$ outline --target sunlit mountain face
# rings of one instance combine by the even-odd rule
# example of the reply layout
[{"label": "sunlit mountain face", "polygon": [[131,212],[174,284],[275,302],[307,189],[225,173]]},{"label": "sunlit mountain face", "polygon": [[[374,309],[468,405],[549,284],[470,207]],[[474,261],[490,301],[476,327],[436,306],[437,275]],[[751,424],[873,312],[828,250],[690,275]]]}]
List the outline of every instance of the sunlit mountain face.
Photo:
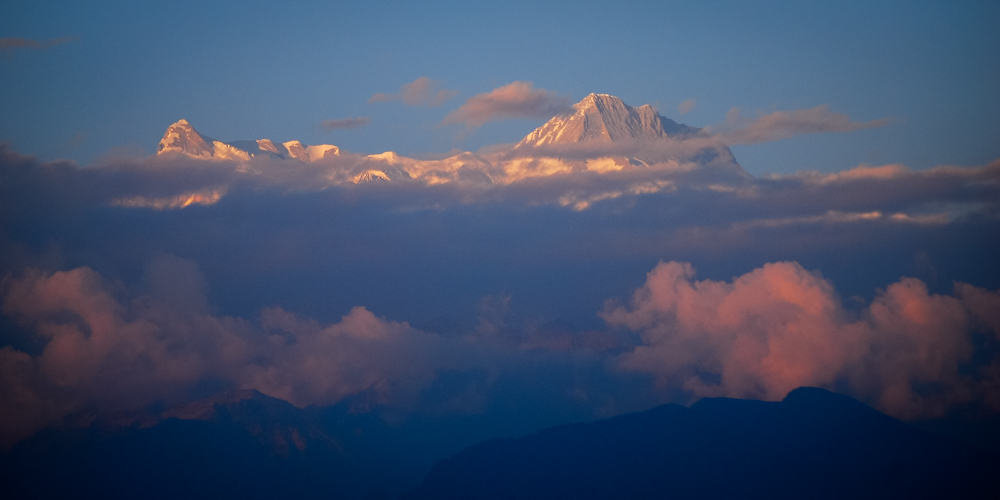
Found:
[{"label": "sunlit mountain face", "polygon": [[739,181],[749,176],[738,164],[727,146],[719,139],[702,130],[682,125],[662,116],[650,105],[634,108],[609,94],[591,94],[529,134],[516,144],[481,154],[462,152],[437,160],[420,160],[399,155],[392,151],[364,156],[346,153],[342,155],[339,147],[330,145],[307,146],[298,141],[276,143],[269,139],[223,142],[202,136],[184,119],[168,127],[157,149],[157,154],[169,157],[180,155],[191,158],[248,162],[252,159],[293,160],[315,164],[316,182],[324,185],[378,181],[414,181],[421,184],[456,183],[484,187],[510,184],[525,180],[588,172],[599,173],[644,170],[647,177],[663,177],[677,171],[704,170]]},{"label": "sunlit mountain face", "polygon": [[995,2],[841,3],[835,6],[762,3],[471,4],[191,3],[181,0],[167,8],[141,4],[0,4],[0,208],[0,481],[11,498],[290,497],[352,498],[994,498],[1000,438],[1000,142]]}]

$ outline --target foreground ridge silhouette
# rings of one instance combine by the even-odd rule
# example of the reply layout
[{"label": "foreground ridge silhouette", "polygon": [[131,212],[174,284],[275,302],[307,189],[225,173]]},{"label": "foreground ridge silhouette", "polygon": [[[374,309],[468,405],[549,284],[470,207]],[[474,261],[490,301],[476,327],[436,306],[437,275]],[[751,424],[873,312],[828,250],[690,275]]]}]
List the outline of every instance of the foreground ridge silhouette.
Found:
[{"label": "foreground ridge silhouette", "polygon": [[723,398],[703,399],[690,408],[672,404],[591,423],[557,426],[520,439],[497,439],[475,445],[437,464],[419,486],[402,497],[407,500],[448,499],[771,498],[995,498],[1000,492],[1000,456],[951,439],[918,430],[848,397],[815,388],[802,388],[791,391],[781,403]]},{"label": "foreground ridge silhouette", "polygon": [[354,414],[351,404],[301,409],[255,391],[226,391],[202,400],[136,413],[100,416],[84,411],[68,420],[63,428],[43,431],[0,455],[0,480],[11,498],[285,498],[390,499],[409,489],[402,499],[619,498],[994,498],[1000,490],[1000,455],[924,431],[880,413],[852,399],[820,389],[802,388],[791,392],[781,403],[721,398],[705,399],[688,408],[672,404],[591,423],[556,426],[518,439],[492,439],[455,452],[490,435],[512,435],[473,417],[390,425],[374,414]]}]

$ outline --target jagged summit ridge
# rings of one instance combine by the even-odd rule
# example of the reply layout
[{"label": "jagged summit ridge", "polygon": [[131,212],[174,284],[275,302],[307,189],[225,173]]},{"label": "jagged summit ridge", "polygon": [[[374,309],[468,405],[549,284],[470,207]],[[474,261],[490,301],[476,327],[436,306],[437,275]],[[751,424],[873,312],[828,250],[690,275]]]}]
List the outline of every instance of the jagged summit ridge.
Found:
[{"label": "jagged summit ridge", "polygon": [[209,158],[213,157],[214,151],[212,144],[213,140],[205,138],[194,129],[186,119],[182,119],[168,127],[158,146],[158,154],[163,154],[172,151],[177,151],[194,157],[205,158]]},{"label": "jagged summit ridge", "polygon": [[[613,95],[591,93],[567,112],[553,118],[527,136],[514,147],[506,146],[493,151],[467,152],[451,152],[447,157],[432,159],[409,158],[391,151],[366,155],[343,152],[334,145],[307,146],[298,141],[279,143],[269,140],[221,142],[198,133],[187,120],[180,120],[168,127],[159,145],[158,154],[180,154],[199,159],[247,161],[254,157],[288,159],[310,162],[335,157],[339,160],[316,163],[327,172],[321,182],[335,184],[363,184],[414,180],[430,185],[457,182],[463,184],[485,186],[518,182],[526,179],[584,172],[607,173],[625,170],[650,169],[666,172],[688,171],[697,168],[741,182],[750,176],[739,166],[728,147],[719,141],[684,142],[688,137],[711,137],[700,129],[680,124],[662,116],[650,105],[632,107]],[[268,162],[254,165],[240,165],[244,169],[268,168]]]},{"label": "jagged summit ridge", "polygon": [[624,103],[620,98],[607,94],[591,93],[572,107],[570,111],[553,118],[520,141],[517,146],[541,146],[551,144],[563,144],[585,142],[618,142],[630,140],[656,140],[678,135],[687,135],[697,132],[698,129],[679,124],[662,116],[650,105],[632,107]]},{"label": "jagged summit ridge", "polygon": [[178,153],[197,158],[212,159],[246,160],[256,156],[269,156],[285,159],[293,159],[309,162],[340,154],[339,147],[332,145],[305,145],[295,139],[284,143],[276,143],[269,139],[261,139],[254,141],[242,141],[226,142],[218,141],[198,133],[186,119],[181,119],[168,127],[158,146],[157,154]]}]

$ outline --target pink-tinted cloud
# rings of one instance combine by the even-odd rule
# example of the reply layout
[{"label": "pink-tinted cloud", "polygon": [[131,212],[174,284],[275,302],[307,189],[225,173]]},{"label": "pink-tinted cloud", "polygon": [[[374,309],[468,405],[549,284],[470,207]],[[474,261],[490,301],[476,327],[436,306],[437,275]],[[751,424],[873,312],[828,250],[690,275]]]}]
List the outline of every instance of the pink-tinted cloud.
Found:
[{"label": "pink-tinted cloud", "polygon": [[434,107],[439,106],[456,95],[459,91],[441,88],[441,83],[428,77],[419,77],[413,82],[402,85],[399,93],[376,93],[369,99],[368,103],[400,100],[405,104],[412,106],[418,106],[422,105]]},{"label": "pink-tinted cloud", "polygon": [[642,344],[620,358],[621,368],[653,374],[662,389],[687,392],[694,397],[723,396],[777,400],[798,386],[817,386],[848,390],[891,414],[902,417],[939,416],[951,405],[982,397],[1000,360],[996,360],[977,378],[962,372],[974,353],[969,324],[982,318],[990,328],[997,328],[988,311],[1000,298],[1000,292],[991,292],[968,285],[958,285],[958,296],[932,295],[921,281],[906,277],[880,293],[868,307],[858,314],[843,307],[830,283],[793,262],[771,263],[730,281],[694,281],[694,269],[687,263],[663,262],[648,274],[646,284],[636,291],[629,306],[608,305],[602,315],[610,325],[626,327],[642,334]]},{"label": "pink-tinted cloud", "polygon": [[320,127],[325,130],[330,131],[340,129],[353,129],[362,127],[368,125],[371,121],[369,117],[348,117],[350,118],[340,119],[325,120],[321,122]]},{"label": "pink-tinted cloud", "polygon": [[13,52],[19,49],[40,50],[66,43],[79,39],[75,36],[67,36],[48,40],[39,40],[20,38],[0,38],[0,54],[6,57],[12,56]]},{"label": "pink-tinted cloud", "polygon": [[[12,371],[0,383],[3,412],[0,422],[0,442],[8,444],[89,404],[108,410],[136,408],[160,399],[174,400],[199,379],[230,373],[245,363],[249,346],[239,333],[248,328],[245,322],[230,318],[216,318],[199,311],[188,311],[145,296],[128,303],[119,302],[112,287],[88,267],[49,275],[30,270],[22,279],[5,281],[3,289],[3,312],[20,320],[48,342],[41,354],[34,358],[6,347],[0,354],[5,370]],[[193,283],[198,279],[186,276],[184,267],[173,267],[170,274],[175,281]],[[197,288],[187,292],[198,295]]]},{"label": "pink-tinted cloud", "polygon": [[[507,340],[503,317],[509,297],[484,300],[483,324],[469,337],[444,337],[381,318],[357,306],[337,322],[327,325],[275,307],[264,309],[259,322],[213,315],[206,298],[206,283],[193,262],[164,254],[147,267],[145,293],[131,296],[87,267],[49,274],[34,270],[2,284],[3,311],[48,341],[36,357],[7,346],[0,351],[0,444],[5,447],[87,406],[106,412],[138,409],[157,401],[182,401],[202,379],[220,380],[237,389],[254,389],[300,406],[335,403],[351,395],[364,394],[371,405],[412,406],[442,370],[498,370],[497,362],[521,367],[539,351],[560,352],[582,347],[594,354],[625,344],[610,333],[528,330]],[[695,281],[691,265],[673,262],[658,264],[627,306],[608,305],[602,315],[610,325],[640,332],[641,344],[617,358],[620,368],[652,374],[662,389],[700,396],[724,396],[778,399],[803,384],[845,390],[899,417],[937,416],[956,404],[978,399],[1000,409],[1000,359],[968,372],[973,353],[972,331],[1000,335],[1000,293],[958,283],[955,296],[931,295],[921,281],[907,278],[891,285],[860,312],[844,308],[830,282],[792,262],[769,264],[730,281]]]},{"label": "pink-tinted cloud", "polygon": [[[989,259],[959,247],[991,243],[983,234],[994,228],[1000,162],[977,168],[942,167],[916,171],[894,166],[864,167],[839,174],[801,174],[725,184],[703,166],[668,170],[656,165],[607,174],[585,171],[486,188],[406,182],[339,187],[332,180],[376,168],[391,174],[393,156],[378,160],[347,154],[316,165],[262,158],[246,162],[202,162],[176,158],[121,159],[81,168],[67,163],[41,163],[0,149],[2,254],[3,273],[15,273],[2,288],[3,313],[22,322],[26,331],[51,340],[41,353],[0,348],[0,435],[22,435],[88,405],[108,410],[184,398],[199,379],[259,390],[301,404],[324,404],[359,394],[372,401],[406,405],[440,370],[458,367],[501,373],[530,353],[540,358],[588,346],[590,358],[603,367],[610,351],[630,350],[621,365],[656,375],[666,388],[705,394],[782,396],[781,391],[801,383],[845,389],[899,415],[928,414],[953,402],[982,400],[1000,409],[999,397],[985,385],[1000,380],[1000,363],[972,381],[949,368],[965,359],[969,332],[997,331],[998,293],[959,284],[953,297],[928,294],[917,281],[898,282],[860,312],[840,305],[830,284],[788,263],[768,266],[728,283],[681,280],[677,287],[735,295],[727,312],[704,294],[689,293],[711,317],[730,318],[730,326],[688,324],[675,350],[667,349],[672,334],[655,335],[675,311],[668,305],[624,308],[611,324],[634,327],[647,340],[632,352],[632,336],[612,331],[589,332],[523,328],[503,314],[503,300],[484,308],[479,327],[450,337],[429,334],[361,309],[321,322],[277,308],[259,309],[281,299],[297,305],[306,294],[325,307],[349,311],[360,288],[330,268],[377,269],[354,282],[372,282],[362,304],[378,312],[423,294],[412,309],[391,319],[411,319],[434,307],[450,315],[456,308],[454,299],[424,294],[425,281],[405,283],[412,259],[433,262],[442,283],[468,279],[469,262],[500,262],[526,278],[510,291],[512,304],[522,304],[528,287],[562,295],[571,285],[542,281],[525,269],[596,261],[628,274],[621,262],[667,255],[736,255],[761,262],[792,255],[814,263],[837,253],[827,272],[891,270],[884,284],[910,269],[888,260],[913,256],[907,248],[884,258],[879,253],[918,241],[959,239],[955,252],[931,257],[972,255],[973,267]],[[206,266],[231,269],[215,276],[213,294],[232,303],[233,291],[257,303],[239,318],[213,314],[194,263],[161,257],[150,267],[139,295],[84,268],[58,273],[23,273],[26,267],[64,268],[66,262],[87,262],[112,274],[117,261],[133,270],[136,249],[145,254],[177,247]],[[209,188],[229,190],[222,202],[185,211],[150,213],[108,204],[135,196],[164,199]],[[918,215],[972,206],[971,223],[955,218],[941,229],[899,229],[894,213]],[[83,234],[104,234],[75,248],[72,241],[42,257],[32,242],[65,239],[67,219]],[[296,275],[316,276],[316,283],[275,300],[268,287]],[[924,328],[901,313],[909,303],[925,304],[942,323]],[[588,211],[550,210],[539,220],[533,207],[555,203]],[[941,391],[910,400],[912,380]],[[442,222],[439,210],[456,213],[471,204],[475,215]],[[766,291],[766,278],[793,291],[785,296]],[[789,325],[814,332],[803,338],[778,331]],[[468,238],[485,227],[504,238]],[[738,314],[739,299],[761,303]],[[356,229],[345,239],[341,221]],[[915,362],[935,353],[941,362]],[[156,221],[157,235],[149,235],[149,221]],[[233,206],[249,212],[234,219]],[[638,214],[657,215],[638,224]],[[594,379],[616,377],[602,370]],[[324,290],[336,286],[341,299]],[[482,293],[506,292],[501,286]],[[477,391],[475,401],[490,400]]]},{"label": "pink-tinted cloud", "polygon": [[[423,390],[433,383],[441,371],[498,370],[496,364],[526,359],[521,353],[539,343],[537,337],[506,338],[498,333],[502,323],[488,332],[469,332],[479,339],[437,335],[379,317],[363,307],[354,307],[337,322],[325,324],[276,307],[263,308],[258,321],[212,314],[207,298],[207,284],[194,262],[161,253],[147,267],[141,294],[132,293],[119,283],[111,283],[88,267],[52,273],[29,269],[17,278],[7,276],[0,288],[1,311],[46,342],[40,354],[30,355],[8,346],[0,349],[0,450],[87,407],[105,415],[137,410],[156,402],[171,404],[187,400],[199,381],[211,380],[235,389],[254,389],[300,406],[334,404],[349,396],[364,395],[365,404],[409,411],[417,406]],[[605,348],[608,342],[599,335],[590,335],[575,344]],[[571,341],[561,351],[576,345]],[[437,404],[451,405],[447,399]]]},{"label": "pink-tinted cloud", "polygon": [[463,124],[471,130],[491,121],[510,119],[546,119],[570,109],[570,99],[547,90],[534,88],[532,82],[516,81],[486,93],[478,94],[469,99],[461,106],[447,115],[442,124]]},{"label": "pink-tinted cloud", "polygon": [[276,308],[263,310],[260,325],[238,318],[213,316],[209,311],[204,281],[193,262],[162,255],[148,267],[146,293],[122,301],[121,291],[88,267],[50,274],[30,270],[18,279],[7,278],[2,286],[3,313],[12,316],[48,342],[40,355],[34,357],[7,346],[0,351],[0,446],[5,447],[85,406],[111,412],[141,408],[156,401],[180,401],[200,379],[224,380],[236,388],[252,388],[299,405],[335,403],[346,396],[366,392],[381,401],[403,402],[435,378],[435,369],[452,367],[466,356],[444,358],[443,353],[452,352],[434,335],[414,330],[405,323],[387,322],[361,307],[356,307],[339,322],[325,326]]},{"label": "pink-tinted cloud", "polygon": [[677,109],[679,114],[682,115],[686,114],[695,108],[696,102],[694,99],[686,99],[679,104]]},{"label": "pink-tinted cloud", "polygon": [[829,132],[848,132],[867,128],[882,127],[889,123],[889,117],[867,122],[852,122],[847,115],[830,111],[828,105],[821,105],[813,108],[789,111],[777,111],[751,120],[740,116],[738,109],[734,108],[727,115],[726,123],[712,128],[728,144],[752,144],[779,140],[801,135]]},{"label": "pink-tinted cloud", "polygon": [[366,392],[373,398],[372,404],[400,403],[412,398],[435,379],[435,372],[441,365],[435,362],[435,353],[445,351],[446,347],[440,337],[415,330],[405,323],[392,322],[378,317],[363,307],[355,307],[337,323],[323,326],[313,320],[303,319],[280,308],[265,309],[262,314],[262,324],[269,333],[268,341],[273,347],[260,355],[265,361],[248,370],[244,384],[266,394],[286,400],[300,406],[312,404],[333,404],[350,395]]}]

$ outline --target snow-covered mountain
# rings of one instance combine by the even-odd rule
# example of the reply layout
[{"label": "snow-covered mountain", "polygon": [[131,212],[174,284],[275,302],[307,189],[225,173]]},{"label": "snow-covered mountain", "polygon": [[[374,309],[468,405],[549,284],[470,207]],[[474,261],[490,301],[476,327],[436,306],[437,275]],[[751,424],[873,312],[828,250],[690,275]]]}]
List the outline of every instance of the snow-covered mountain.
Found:
[{"label": "snow-covered mountain", "polygon": [[227,142],[218,141],[202,135],[195,130],[187,120],[182,119],[169,126],[158,146],[158,154],[181,153],[195,158],[237,160],[246,160],[258,156],[268,156],[286,159],[294,159],[308,162],[339,155],[341,150],[335,145],[319,145],[307,146],[296,140],[280,143],[267,139]]},{"label": "snow-covered mountain", "polygon": [[424,160],[405,157],[391,151],[365,156],[341,152],[336,145],[305,146],[298,141],[279,143],[269,140],[221,142],[200,134],[184,119],[169,127],[159,145],[158,154],[183,154],[194,158],[246,161],[259,156],[310,162],[337,157],[336,161],[322,163],[329,170],[324,177],[331,184],[408,180],[418,180],[427,184],[457,182],[480,185],[506,184],[526,179],[586,171],[600,173],[637,169],[672,171],[705,168],[722,175],[737,178],[748,177],[725,145],[702,130],[681,124],[662,116],[650,105],[631,107],[615,96],[592,93],[573,106],[571,110],[552,119],[526,136],[513,147],[482,154],[463,152],[442,159]]},{"label": "snow-covered mountain", "polygon": [[551,144],[563,144],[589,142],[619,142],[627,140],[656,140],[670,138],[682,138],[696,133],[700,130],[680,124],[662,116],[651,106],[647,104],[636,108],[627,105],[619,98],[606,94],[591,93],[572,107],[572,110],[553,118],[520,141],[516,146],[541,146]]}]

